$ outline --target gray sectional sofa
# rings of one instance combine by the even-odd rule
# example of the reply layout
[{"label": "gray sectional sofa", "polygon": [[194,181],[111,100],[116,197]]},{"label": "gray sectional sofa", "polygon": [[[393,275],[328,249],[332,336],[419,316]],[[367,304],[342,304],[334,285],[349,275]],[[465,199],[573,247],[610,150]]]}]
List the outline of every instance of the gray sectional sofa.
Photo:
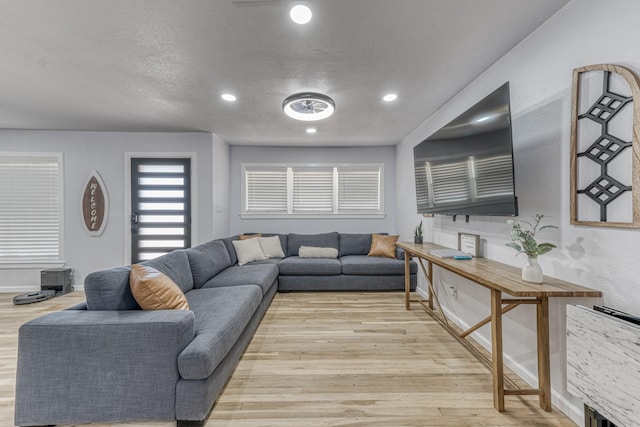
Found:
[{"label": "gray sectional sofa", "polygon": [[[404,290],[404,260],[367,256],[372,234],[325,233],[312,235],[287,234],[278,235],[286,257],[238,265],[232,237],[212,241],[190,249],[176,251],[143,263],[169,276],[184,291],[190,310],[142,310],[131,293],[129,282],[130,265],[88,274],[85,281],[86,302],[66,310],[46,315],[25,324],[19,330],[18,360],[16,386],[15,425],[22,426],[153,420],[178,420],[178,426],[203,426],[209,413],[253,335],[277,291],[358,290]],[[300,258],[298,253],[300,245],[337,248],[338,258]],[[411,261],[411,287],[415,290],[417,265]]]}]

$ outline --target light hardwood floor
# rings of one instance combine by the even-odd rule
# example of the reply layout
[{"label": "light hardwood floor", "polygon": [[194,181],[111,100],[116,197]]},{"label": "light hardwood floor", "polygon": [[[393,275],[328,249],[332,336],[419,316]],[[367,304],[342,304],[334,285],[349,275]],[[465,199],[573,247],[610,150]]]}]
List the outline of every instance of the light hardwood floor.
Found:
[{"label": "light hardwood floor", "polygon": [[[491,375],[488,369],[473,356],[422,310],[405,311],[403,293],[290,293],[277,295],[210,417],[207,427],[284,426],[294,427],[311,426],[457,426],[576,426],[573,422],[555,409],[549,414],[537,406],[537,397],[506,397],[506,412],[499,413],[493,409]],[[58,310],[84,300],[82,292],[75,293],[36,304],[15,306],[11,302],[12,294],[0,294],[0,426],[13,426],[14,391],[17,335],[19,325],[46,312]],[[146,426],[169,427],[176,423],[128,423],[112,425],[121,427]],[[113,424],[93,424],[92,427],[107,427]],[[514,381],[521,383],[513,374],[509,374]]]}]

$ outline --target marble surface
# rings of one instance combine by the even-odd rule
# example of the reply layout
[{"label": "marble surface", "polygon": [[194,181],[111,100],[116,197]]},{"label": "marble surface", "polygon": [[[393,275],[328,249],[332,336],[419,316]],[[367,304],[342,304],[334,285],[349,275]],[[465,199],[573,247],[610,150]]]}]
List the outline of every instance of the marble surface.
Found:
[{"label": "marble surface", "polygon": [[640,418],[640,326],[600,313],[585,307],[569,305],[567,311],[567,388],[570,393],[578,397],[620,427],[638,426]]}]

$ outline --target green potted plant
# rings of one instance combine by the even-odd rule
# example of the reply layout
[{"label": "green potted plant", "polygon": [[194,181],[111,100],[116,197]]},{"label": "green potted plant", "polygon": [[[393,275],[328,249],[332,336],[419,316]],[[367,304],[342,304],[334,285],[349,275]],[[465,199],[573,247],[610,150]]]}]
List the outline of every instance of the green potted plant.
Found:
[{"label": "green potted plant", "polygon": [[538,232],[547,229],[557,229],[558,227],[554,225],[541,225],[542,221],[545,216],[542,214],[535,214],[533,217],[533,222],[523,221],[507,220],[507,223],[512,226],[511,237],[512,242],[506,243],[506,245],[518,251],[516,256],[522,253],[526,254],[528,258],[522,270],[522,280],[533,283],[543,283],[543,272],[537,260],[538,256],[548,253],[557,246],[550,243],[537,243],[535,237]]},{"label": "green potted plant", "polygon": [[415,227],[414,232],[414,243],[417,244],[422,244],[423,242],[423,224],[421,220],[419,224],[419,225]]}]

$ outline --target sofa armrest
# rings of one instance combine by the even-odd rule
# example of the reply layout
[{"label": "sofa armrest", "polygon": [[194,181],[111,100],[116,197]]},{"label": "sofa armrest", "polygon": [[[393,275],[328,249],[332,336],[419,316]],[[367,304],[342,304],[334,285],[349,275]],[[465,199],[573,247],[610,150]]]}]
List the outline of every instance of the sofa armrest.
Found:
[{"label": "sofa armrest", "polygon": [[15,416],[15,425],[67,424],[151,419],[166,420],[175,419],[175,390],[178,379],[177,357],[195,335],[193,312],[187,310],[131,311],[106,311],[66,310],[47,315],[24,324],[19,331]]}]

